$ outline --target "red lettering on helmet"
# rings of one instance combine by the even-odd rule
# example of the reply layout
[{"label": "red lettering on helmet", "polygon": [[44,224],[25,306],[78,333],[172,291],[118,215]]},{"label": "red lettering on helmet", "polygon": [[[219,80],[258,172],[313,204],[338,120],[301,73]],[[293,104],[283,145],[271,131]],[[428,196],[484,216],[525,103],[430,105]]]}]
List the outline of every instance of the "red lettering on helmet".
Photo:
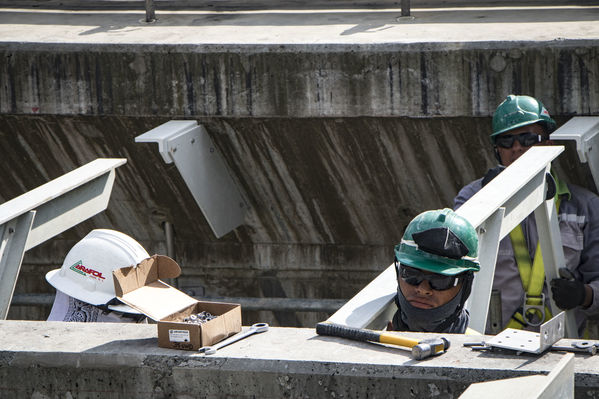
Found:
[{"label": "red lettering on helmet", "polygon": [[81,264],[78,264],[74,267],[76,268],[84,272],[84,273],[93,275],[93,276],[101,279],[105,279],[105,277],[103,277],[102,273],[90,268],[87,268]]}]

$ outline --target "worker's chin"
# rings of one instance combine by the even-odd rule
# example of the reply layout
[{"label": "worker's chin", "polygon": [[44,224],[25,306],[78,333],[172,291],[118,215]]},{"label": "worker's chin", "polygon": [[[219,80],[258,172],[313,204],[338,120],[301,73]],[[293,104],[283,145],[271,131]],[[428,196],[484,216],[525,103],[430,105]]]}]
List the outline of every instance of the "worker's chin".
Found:
[{"label": "worker's chin", "polygon": [[435,307],[434,305],[428,302],[425,302],[417,300],[409,300],[408,302],[414,307],[422,309],[431,309]]}]

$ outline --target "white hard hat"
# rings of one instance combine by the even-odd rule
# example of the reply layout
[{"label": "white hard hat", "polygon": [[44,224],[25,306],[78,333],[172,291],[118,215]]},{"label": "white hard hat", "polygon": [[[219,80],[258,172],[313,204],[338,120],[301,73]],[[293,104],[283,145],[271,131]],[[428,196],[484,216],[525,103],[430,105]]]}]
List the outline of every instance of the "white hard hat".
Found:
[{"label": "white hard hat", "polygon": [[[118,231],[106,229],[94,229],[76,244],[72,248],[65,257],[62,267],[51,271],[46,274],[46,280],[55,288],[70,296],[93,305],[105,305],[116,297],[115,292],[112,271],[119,268],[136,265],[150,256],[145,249],[134,239]],[[138,313],[126,305],[109,305],[110,309],[123,312]]]}]

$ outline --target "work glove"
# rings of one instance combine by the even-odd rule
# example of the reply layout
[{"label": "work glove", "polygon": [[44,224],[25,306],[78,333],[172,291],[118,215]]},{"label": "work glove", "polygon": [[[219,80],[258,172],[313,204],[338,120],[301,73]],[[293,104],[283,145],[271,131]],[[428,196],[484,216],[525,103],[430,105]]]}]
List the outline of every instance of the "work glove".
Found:
[{"label": "work glove", "polygon": [[559,308],[563,310],[569,310],[583,304],[586,295],[585,284],[577,280],[573,279],[573,275],[568,270],[568,275],[560,268],[560,274],[562,278],[553,279],[550,284],[554,301]]},{"label": "work glove", "polygon": [[505,169],[505,166],[501,165],[496,166],[496,167],[489,169],[483,178],[481,184],[483,188],[486,184],[487,184],[492,180]]}]

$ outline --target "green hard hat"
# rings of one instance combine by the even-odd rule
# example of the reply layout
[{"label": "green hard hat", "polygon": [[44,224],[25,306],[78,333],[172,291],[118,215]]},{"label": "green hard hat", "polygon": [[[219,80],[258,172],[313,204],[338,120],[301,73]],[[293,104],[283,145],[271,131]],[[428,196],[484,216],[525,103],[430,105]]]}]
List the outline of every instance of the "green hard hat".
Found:
[{"label": "green hard hat", "polygon": [[492,124],[493,132],[490,136],[494,143],[496,136],[513,129],[536,123],[542,123],[548,134],[556,130],[556,122],[550,117],[549,113],[542,103],[533,97],[522,95],[509,95],[497,108],[493,116]]},{"label": "green hard hat", "polygon": [[466,271],[480,271],[480,265],[477,259],[478,253],[478,237],[474,228],[467,220],[450,209],[446,209],[427,211],[416,216],[409,224],[404,233],[401,243],[395,246],[395,255],[398,262],[404,265],[444,275],[456,275]]}]

